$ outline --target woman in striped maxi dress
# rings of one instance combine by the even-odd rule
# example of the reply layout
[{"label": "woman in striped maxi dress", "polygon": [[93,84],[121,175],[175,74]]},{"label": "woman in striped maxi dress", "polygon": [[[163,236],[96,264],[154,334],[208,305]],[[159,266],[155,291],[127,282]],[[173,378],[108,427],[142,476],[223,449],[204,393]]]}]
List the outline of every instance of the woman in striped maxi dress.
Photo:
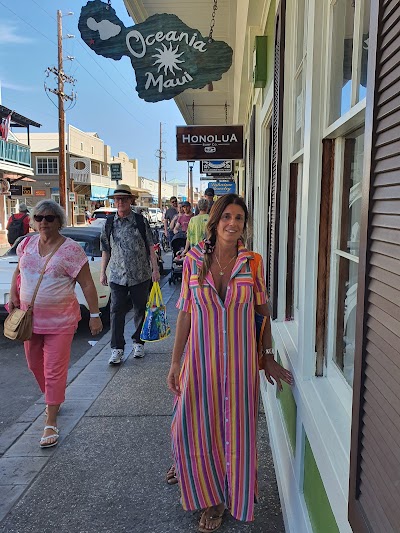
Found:
[{"label": "woman in striped maxi dress", "polygon": [[[176,396],[174,406],[171,435],[176,475],[180,485],[182,506],[186,510],[203,509],[198,531],[207,532],[214,531],[220,527],[224,510],[228,509],[234,518],[245,521],[253,520],[255,502],[257,498],[257,462],[256,439],[259,387],[259,357],[268,381],[273,384],[275,379],[280,390],[282,379],[292,385],[292,374],[277,363],[273,356],[271,331],[269,319],[262,338],[262,353],[257,353],[254,316],[255,311],[269,317],[262,259],[258,255],[258,269],[253,278],[250,263],[255,256],[244,247],[243,239],[248,219],[248,211],[243,199],[233,193],[222,197],[213,205],[207,227],[207,239],[189,251],[184,263],[181,293],[177,306],[180,310],[178,317],[176,335],[168,381],[169,388]],[[183,353],[182,369],[180,364]]]}]

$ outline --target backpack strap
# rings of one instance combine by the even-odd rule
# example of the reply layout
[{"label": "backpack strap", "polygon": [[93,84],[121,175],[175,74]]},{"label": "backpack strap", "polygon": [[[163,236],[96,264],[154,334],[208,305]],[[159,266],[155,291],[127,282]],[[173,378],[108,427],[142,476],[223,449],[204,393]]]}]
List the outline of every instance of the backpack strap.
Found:
[{"label": "backpack strap", "polygon": [[[135,217],[136,224],[138,228],[140,234],[144,242],[146,249],[147,254],[150,255],[150,250],[149,245],[146,234],[145,220],[143,216],[133,212]],[[115,216],[113,213],[112,215],[108,215],[106,219],[105,230],[106,235],[111,247],[111,240],[110,238],[112,233],[114,220]]]}]

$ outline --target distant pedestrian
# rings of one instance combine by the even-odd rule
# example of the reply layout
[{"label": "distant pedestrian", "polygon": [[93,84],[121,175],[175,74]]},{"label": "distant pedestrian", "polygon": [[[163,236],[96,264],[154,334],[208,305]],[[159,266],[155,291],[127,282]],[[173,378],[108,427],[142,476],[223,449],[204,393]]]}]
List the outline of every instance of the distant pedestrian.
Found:
[{"label": "distant pedestrian", "polygon": [[179,214],[178,207],[178,201],[176,197],[172,196],[170,199],[170,206],[166,211],[163,219],[164,227],[164,233],[167,238],[169,241],[172,239],[173,235],[171,228],[170,230],[171,223],[175,216]]},{"label": "distant pedestrian", "polygon": [[[78,282],[88,303],[90,314],[89,325],[92,335],[100,334],[102,327],[96,290],[89,268],[88,259],[81,246],[71,239],[63,236],[59,231],[66,223],[65,211],[53,200],[42,200],[33,209],[34,224],[38,234],[24,238],[17,248],[19,263],[13,276],[10,294],[9,309],[10,313],[16,306],[26,310],[31,302],[38,280],[50,254],[55,253],[50,258],[36,296],[33,308],[33,333],[31,339],[23,343],[29,368],[35,376],[41,390],[45,394],[46,408],[46,422],[43,435],[40,441],[40,447],[45,448],[54,446],[58,443],[59,433],[57,425],[57,417],[60,406],[64,401],[71,345],[78,323],[81,318],[80,309],[75,293],[75,284]],[[20,291],[17,287],[20,275]]]},{"label": "distant pedestrian", "polygon": [[27,205],[24,203],[19,203],[19,213],[11,215],[8,220],[6,228],[8,232],[7,236],[9,244],[12,246],[17,239],[21,236],[25,235],[29,232],[30,228],[30,224],[29,211]]},{"label": "distant pedestrian", "polygon": [[90,211],[87,208],[85,211],[85,219],[88,224],[92,223],[91,222],[91,219],[92,215]]},{"label": "distant pedestrian", "polygon": [[178,232],[182,232],[186,233],[189,223],[191,219],[194,215],[192,211],[190,202],[185,201],[182,203],[183,213],[179,214],[175,221],[173,228],[174,235],[178,233]]},{"label": "distant pedestrian", "polygon": [[199,214],[193,217],[189,222],[187,230],[187,236],[186,245],[182,255],[184,255],[188,252],[189,248],[194,246],[204,239],[206,236],[206,228],[209,217],[209,214],[207,214],[208,202],[206,198],[201,198],[198,202]]},{"label": "distant pedestrian", "polygon": [[[208,213],[209,214],[212,207],[214,203],[214,199],[215,193],[214,189],[209,187],[205,190],[204,197],[208,202],[207,214]],[[199,214],[199,210],[198,206],[196,206],[195,212],[195,216]]]},{"label": "distant pedestrian", "polygon": [[[153,246],[153,236],[147,219],[133,211],[131,207],[135,201],[129,186],[121,183],[108,198],[114,199],[117,209],[117,213],[109,218],[102,230],[101,239],[102,258],[100,280],[103,285],[110,285],[111,293],[111,355],[108,364],[118,364],[123,360],[125,343],[124,334],[127,298],[129,297],[133,306],[135,332],[132,336],[134,342],[133,353],[135,358],[144,357],[144,343],[140,338],[146,305],[152,281],[159,281],[160,277],[157,258]],[[108,277],[106,271],[108,264],[110,268]]]}]

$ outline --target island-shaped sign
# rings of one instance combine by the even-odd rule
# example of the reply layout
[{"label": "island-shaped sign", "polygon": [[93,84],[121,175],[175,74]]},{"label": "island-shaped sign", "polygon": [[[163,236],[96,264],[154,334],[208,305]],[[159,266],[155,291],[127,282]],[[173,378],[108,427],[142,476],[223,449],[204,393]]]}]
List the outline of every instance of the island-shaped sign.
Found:
[{"label": "island-shaped sign", "polygon": [[140,97],[146,101],[153,102],[170,99],[190,88],[195,89],[201,88],[214,81],[218,81],[230,67],[232,62],[232,48],[224,41],[216,41],[203,37],[199,31],[189,27],[173,14],[156,14],[151,16],[144,22],[127,28],[117,16],[114,9],[100,0],[92,0],[81,11],[78,26],[83,40],[96,54],[116,60],[128,55],[135,71],[137,84],[136,89]]}]

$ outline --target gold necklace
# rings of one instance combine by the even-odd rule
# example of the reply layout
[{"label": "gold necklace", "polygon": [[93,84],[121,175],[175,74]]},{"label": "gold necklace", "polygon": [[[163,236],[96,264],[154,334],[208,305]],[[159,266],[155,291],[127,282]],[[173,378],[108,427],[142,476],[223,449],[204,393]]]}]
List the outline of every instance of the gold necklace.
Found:
[{"label": "gold necklace", "polygon": [[219,275],[222,276],[224,275],[224,271],[229,265],[237,256],[236,255],[233,257],[231,259],[222,269],[222,267],[218,258],[216,254],[215,253],[215,257],[220,268]]}]

